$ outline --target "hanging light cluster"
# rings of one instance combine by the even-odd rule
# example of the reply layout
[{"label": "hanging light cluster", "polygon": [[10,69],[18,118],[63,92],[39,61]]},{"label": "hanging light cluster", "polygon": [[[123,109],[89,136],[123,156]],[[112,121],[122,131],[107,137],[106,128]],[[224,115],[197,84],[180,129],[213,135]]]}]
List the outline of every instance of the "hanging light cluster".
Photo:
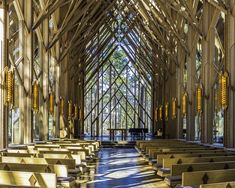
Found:
[{"label": "hanging light cluster", "polygon": [[62,97],[60,97],[60,115],[63,115],[64,113],[64,98]]},{"label": "hanging light cluster", "polygon": [[167,102],[165,105],[165,115],[164,113],[165,117],[165,120],[168,120],[169,112],[169,104]]},{"label": "hanging light cluster", "polygon": [[34,81],[32,88],[32,107],[33,111],[37,113],[39,110],[39,85],[38,81]]},{"label": "hanging light cluster", "polygon": [[200,84],[197,88],[196,94],[197,100],[197,113],[200,114],[202,113],[202,88]]},{"label": "hanging light cluster", "polygon": [[4,72],[4,76],[5,92],[5,105],[10,106],[14,105],[13,104],[14,98],[14,72],[13,70],[9,70],[9,68],[7,67],[5,67]]},{"label": "hanging light cluster", "polygon": [[182,100],[182,115],[185,116],[186,116],[187,110],[187,95],[186,91],[183,95]]},{"label": "hanging light cluster", "polygon": [[159,108],[159,120],[162,120],[163,116],[162,118],[163,112],[163,108],[162,104]]},{"label": "hanging light cluster", "polygon": [[172,108],[172,114],[171,115],[172,119],[175,119],[176,117],[176,98],[172,98],[172,103],[171,108],[172,106],[171,110]]},{"label": "hanging light cluster", "polygon": [[72,120],[72,102],[70,101],[68,101],[68,120]]},{"label": "hanging light cluster", "polygon": [[77,120],[78,118],[78,108],[76,104],[74,104],[74,120]]},{"label": "hanging light cluster", "polygon": [[228,87],[227,89],[228,83],[228,75],[225,71],[225,73],[221,73],[219,77],[220,91],[220,100],[221,106],[223,110],[226,110],[228,106],[228,90],[227,92]]},{"label": "hanging light cluster", "polygon": [[54,110],[55,96],[53,92],[52,91],[49,95],[49,112],[53,117],[54,113]]}]

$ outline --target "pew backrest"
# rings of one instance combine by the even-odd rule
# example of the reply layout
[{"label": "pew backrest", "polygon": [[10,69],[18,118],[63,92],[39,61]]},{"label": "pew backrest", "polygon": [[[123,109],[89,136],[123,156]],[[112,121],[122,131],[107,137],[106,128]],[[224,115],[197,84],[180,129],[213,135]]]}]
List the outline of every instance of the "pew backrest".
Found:
[{"label": "pew backrest", "polygon": [[178,176],[182,175],[183,172],[190,172],[206,170],[212,170],[229,169],[235,169],[235,161],[226,161],[222,162],[218,162],[200,163],[184,164],[172,165],[171,170],[171,176]]},{"label": "pew backrest", "polygon": [[38,173],[28,172],[12,171],[8,171],[0,170],[0,184],[3,185],[10,185],[8,186],[15,185],[24,187],[29,186],[33,186],[47,188],[56,188],[56,175],[52,173]]},{"label": "pew backrest", "polygon": [[230,161],[235,161],[235,156],[213,156],[209,157],[190,157],[174,158],[167,158],[163,159],[163,167],[166,168],[171,168],[171,166],[176,164],[193,163],[202,163],[213,162]]},{"label": "pew backrest", "polygon": [[225,170],[218,170],[206,171],[188,172],[184,172],[182,175],[182,186],[199,186],[202,184],[206,184],[223,182],[230,181],[235,181],[235,175],[234,177],[235,171],[235,169],[227,169]]}]

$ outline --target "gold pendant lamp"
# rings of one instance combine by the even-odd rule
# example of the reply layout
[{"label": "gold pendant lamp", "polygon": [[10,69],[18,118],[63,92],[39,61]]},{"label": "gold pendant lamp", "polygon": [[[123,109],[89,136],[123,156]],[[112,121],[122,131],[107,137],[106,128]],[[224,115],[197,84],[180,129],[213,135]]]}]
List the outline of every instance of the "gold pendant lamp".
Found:
[{"label": "gold pendant lamp", "polygon": [[54,113],[54,106],[55,96],[53,92],[51,94],[50,92],[49,99],[49,112],[53,117]]},{"label": "gold pendant lamp", "polygon": [[77,120],[78,118],[78,108],[76,104],[74,104],[74,120]]},{"label": "gold pendant lamp", "polygon": [[200,85],[198,85],[196,93],[197,101],[197,113],[200,114],[202,113],[202,86]]},{"label": "gold pendant lamp", "polygon": [[10,106],[8,107],[12,107],[13,106],[14,98],[14,72],[13,70],[9,70],[9,68],[7,67],[5,67],[4,72],[4,76],[5,92],[5,105]]},{"label": "gold pendant lamp", "polygon": [[171,104],[172,110],[172,119],[176,119],[176,98],[172,98],[172,106]]},{"label": "gold pendant lamp", "polygon": [[228,106],[228,86],[227,88],[228,84],[228,75],[226,71],[225,73],[221,73],[219,77],[220,91],[220,100],[221,106],[223,110],[226,110]]},{"label": "gold pendant lamp", "polygon": [[162,104],[159,108],[159,120],[162,120],[162,116],[163,114],[162,113],[163,109]]},{"label": "gold pendant lamp", "polygon": [[68,120],[72,120],[72,101],[68,101]]},{"label": "gold pendant lamp", "polygon": [[64,113],[64,98],[62,97],[60,97],[60,115],[63,115]]},{"label": "gold pendant lamp", "polygon": [[187,110],[187,93],[185,92],[182,97],[182,115],[185,116],[186,116]]},{"label": "gold pendant lamp", "polygon": [[169,104],[167,102],[165,105],[165,115],[164,113],[165,117],[165,120],[168,120],[169,112]]},{"label": "gold pendant lamp", "polygon": [[37,113],[39,110],[39,85],[38,81],[36,81],[33,83],[32,90],[32,107],[33,111]]}]

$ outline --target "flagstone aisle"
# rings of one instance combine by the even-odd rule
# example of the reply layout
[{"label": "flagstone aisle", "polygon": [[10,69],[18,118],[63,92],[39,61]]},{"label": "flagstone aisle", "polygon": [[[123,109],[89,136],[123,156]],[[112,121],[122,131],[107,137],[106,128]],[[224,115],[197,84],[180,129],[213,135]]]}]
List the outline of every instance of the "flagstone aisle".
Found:
[{"label": "flagstone aisle", "polygon": [[109,188],[113,187],[114,188],[141,187],[148,188],[152,187],[156,188],[168,188],[161,178],[154,174],[154,172],[144,159],[139,154],[135,149],[121,149],[115,148],[113,149],[109,148],[105,148],[100,151],[99,155],[100,159],[98,165],[97,163],[97,168],[95,176],[93,181],[87,183],[87,187],[92,188]]}]

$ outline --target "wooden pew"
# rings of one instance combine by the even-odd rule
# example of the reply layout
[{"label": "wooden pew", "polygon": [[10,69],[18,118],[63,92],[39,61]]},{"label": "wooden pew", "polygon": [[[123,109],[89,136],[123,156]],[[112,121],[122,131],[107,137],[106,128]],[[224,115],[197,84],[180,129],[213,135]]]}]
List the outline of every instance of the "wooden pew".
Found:
[{"label": "wooden pew", "polygon": [[171,166],[176,164],[193,163],[204,163],[213,162],[230,161],[235,161],[235,156],[231,155],[233,156],[219,156],[203,157],[193,157],[177,158],[173,158],[163,159],[163,168],[171,168]]},{"label": "wooden pew", "polygon": [[235,169],[235,161],[225,161],[223,162],[201,163],[183,164],[176,165],[172,165],[171,169],[171,173],[169,177],[168,175],[164,180],[169,186],[173,187],[178,184],[181,183],[182,179],[182,173],[185,172],[190,172],[206,170],[212,170],[231,169]]},{"label": "wooden pew", "polygon": [[229,181],[231,182],[216,183],[208,184],[200,185],[200,188],[235,188],[235,181]]},{"label": "wooden pew", "polygon": [[4,157],[0,158],[0,161],[6,163],[15,163],[32,164],[59,164],[66,165],[68,168],[69,173],[76,170],[76,166],[75,159],[67,159],[59,158],[57,155],[57,158],[35,158],[17,157]]},{"label": "wooden pew", "polygon": [[36,156],[37,152],[36,150],[28,150],[27,148],[25,149],[8,149],[4,152],[9,153],[26,153],[35,154]]},{"label": "wooden pew", "polygon": [[0,170],[0,185],[13,187],[12,186],[33,187],[53,188],[56,188],[56,175],[52,173],[38,173],[28,172],[12,171],[8,171]]},{"label": "wooden pew", "polygon": [[30,149],[35,148],[33,149],[42,148],[60,148],[60,145],[56,144],[35,144],[35,145],[30,147],[29,145],[29,147]]},{"label": "wooden pew", "polygon": [[52,173],[56,174],[57,178],[57,184],[59,185],[63,185],[63,187],[71,187],[69,188],[75,187],[75,181],[74,177],[69,177],[68,174],[68,168],[66,165],[50,164],[39,164],[33,163],[35,164],[17,163],[0,163],[0,170],[15,171],[33,172],[42,173]]},{"label": "wooden pew", "polygon": [[172,152],[172,153],[181,151],[181,152],[185,151],[190,152],[191,150],[191,152],[199,150],[208,150],[206,151],[212,150],[216,150],[215,148],[199,147],[178,147],[180,148],[176,147],[170,148],[171,147],[166,148],[168,147],[164,147],[162,148],[157,148],[159,149],[154,148],[150,149],[149,147],[148,153],[149,159],[157,158],[157,154],[161,152],[163,153],[168,152]]},{"label": "wooden pew", "polygon": [[55,165],[61,164],[59,165],[66,165],[68,169],[68,175],[76,178],[83,174],[81,169],[76,167],[75,159],[67,159],[59,158],[59,156],[55,157],[57,158],[32,158],[14,157],[4,157],[0,158],[1,163],[2,162],[9,163],[14,163],[31,164],[42,164],[46,165],[50,164]]},{"label": "wooden pew", "polygon": [[225,170],[218,170],[206,171],[188,172],[184,172],[182,175],[182,186],[199,186],[203,184],[218,183],[222,182],[235,181],[235,169],[227,169]]},{"label": "wooden pew", "polygon": [[235,158],[235,153],[233,152],[229,152],[229,153],[224,151],[214,150],[210,151],[212,150],[207,151],[207,150],[200,150],[191,152],[184,151],[184,152],[169,153],[161,154],[157,155],[157,168],[161,168],[161,167],[165,168],[169,168],[172,166],[166,166],[166,162],[164,166],[164,160],[168,159],[181,158],[187,158],[202,157],[219,156],[234,156]]},{"label": "wooden pew", "polygon": [[200,145],[198,144],[193,144],[188,142],[176,140],[163,140],[165,141],[153,142],[143,142],[139,144],[139,147],[140,151],[145,151],[146,149],[146,147],[150,146],[161,147],[172,146],[170,147],[174,146],[172,147],[177,146],[183,146],[192,145],[190,146],[195,145]]},{"label": "wooden pew", "polygon": [[2,156],[6,156],[19,157],[34,157],[37,155],[34,153],[14,153],[2,152]]},{"label": "wooden pew", "polygon": [[[196,153],[192,154],[175,154],[171,156],[167,155],[168,156],[160,155],[159,156],[160,158],[159,161],[158,165],[160,166],[156,166],[153,168],[157,170],[157,174],[162,177],[164,177],[169,176],[171,172],[171,168],[161,168],[159,167],[163,165],[163,160],[169,158],[173,158],[186,157],[190,158],[191,157],[199,157],[197,158],[203,157],[207,157],[214,156],[212,157],[219,156],[230,156],[230,153]],[[231,156],[235,156],[234,152],[233,154],[232,152]]]},{"label": "wooden pew", "polygon": [[86,150],[87,154],[87,155],[91,155],[93,153],[94,155],[94,147],[90,146],[92,147],[86,146],[88,147],[80,145],[68,144],[64,144],[60,146],[63,148],[68,148],[66,149],[70,148],[71,150],[71,148],[76,149],[81,149]]}]

